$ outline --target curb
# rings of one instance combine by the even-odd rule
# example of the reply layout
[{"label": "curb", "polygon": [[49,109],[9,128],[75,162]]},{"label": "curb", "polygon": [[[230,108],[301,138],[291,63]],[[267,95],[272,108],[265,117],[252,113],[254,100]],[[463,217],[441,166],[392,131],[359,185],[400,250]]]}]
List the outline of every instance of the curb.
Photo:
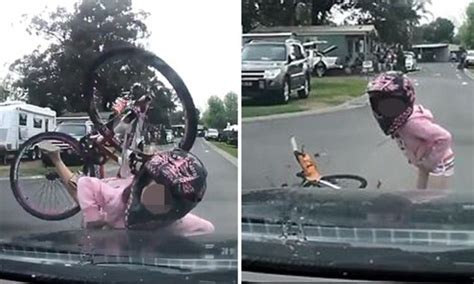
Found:
[{"label": "curb", "polygon": [[220,155],[236,167],[238,167],[238,159],[229,154],[223,150],[219,148],[211,143],[204,139],[203,140],[209,147]]},{"label": "curb", "polygon": [[242,118],[242,123],[248,123],[262,121],[299,117],[331,113],[339,111],[354,109],[364,107],[369,104],[368,96],[369,95],[365,94],[361,96],[348,101],[340,105],[335,106],[321,109],[304,111],[299,112],[278,114],[272,115],[255,117],[247,118]]}]

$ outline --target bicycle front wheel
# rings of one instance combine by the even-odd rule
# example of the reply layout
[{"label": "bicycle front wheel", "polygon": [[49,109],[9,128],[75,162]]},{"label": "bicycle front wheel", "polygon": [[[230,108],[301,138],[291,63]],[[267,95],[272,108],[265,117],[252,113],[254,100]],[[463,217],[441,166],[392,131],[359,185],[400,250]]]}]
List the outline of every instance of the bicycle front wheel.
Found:
[{"label": "bicycle front wheel", "polygon": [[60,148],[60,155],[63,161],[70,170],[74,172],[81,172],[83,175],[94,176],[94,165],[89,163],[84,160],[84,153],[82,147],[77,140],[67,134],[56,132],[46,132],[34,136],[22,144],[15,158],[12,162],[10,170],[10,184],[14,196],[22,208],[30,214],[38,218],[45,220],[62,220],[71,217],[80,211],[80,207],[75,201],[69,193],[61,180],[48,156],[42,155],[41,159],[33,160],[27,158],[31,152],[38,149],[37,144],[46,140]]},{"label": "bicycle front wheel", "polygon": [[359,188],[357,189],[366,188],[367,186],[367,181],[365,178],[355,175],[347,175],[341,174],[339,175],[333,175],[323,176],[321,179],[344,189]]},{"label": "bicycle front wheel", "polygon": [[[154,95],[151,105],[146,114],[148,128],[140,131],[142,136],[154,137],[145,147],[162,150],[166,150],[175,146],[186,151],[191,150],[197,135],[198,115],[192,98],[183,80],[166,62],[152,53],[136,47],[123,47],[104,52],[90,66],[85,77],[84,90],[85,99],[90,102],[89,115],[96,128],[118,152],[122,151],[121,145],[124,141],[113,139],[116,135],[112,130],[104,125],[108,124],[99,116],[99,108],[106,110],[119,94],[129,89],[131,83],[137,82]],[[121,81],[115,80],[122,77]],[[139,97],[133,97],[134,101]]]}]

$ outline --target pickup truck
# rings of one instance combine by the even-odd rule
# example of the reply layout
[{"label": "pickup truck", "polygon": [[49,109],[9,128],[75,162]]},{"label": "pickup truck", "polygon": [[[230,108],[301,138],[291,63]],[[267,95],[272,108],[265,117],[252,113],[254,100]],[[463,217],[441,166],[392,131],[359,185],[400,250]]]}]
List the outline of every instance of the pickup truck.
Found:
[{"label": "pickup truck", "polygon": [[298,98],[306,98],[309,96],[311,84],[311,69],[304,51],[302,44],[298,41],[291,39],[283,42],[263,41],[253,41],[244,45],[242,51],[242,96],[257,99],[269,99],[274,102],[286,104],[295,93]]},{"label": "pickup truck", "polygon": [[320,77],[324,76],[327,70],[338,69],[342,69],[343,67],[339,62],[339,58],[335,56],[326,56],[326,54],[338,48],[334,45],[322,51],[316,49],[310,48],[306,48],[306,54],[309,60],[310,65],[312,73]]}]

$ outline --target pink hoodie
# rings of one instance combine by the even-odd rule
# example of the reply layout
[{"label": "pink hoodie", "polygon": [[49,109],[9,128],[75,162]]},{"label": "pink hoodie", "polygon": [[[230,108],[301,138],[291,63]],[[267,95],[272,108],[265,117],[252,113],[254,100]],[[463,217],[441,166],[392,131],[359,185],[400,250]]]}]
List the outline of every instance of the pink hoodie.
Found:
[{"label": "pink hoodie", "polygon": [[[79,177],[77,185],[77,193],[78,201],[82,211],[84,222],[104,221],[110,227],[117,229],[125,229],[125,205],[122,200],[122,194],[124,190],[133,180],[133,176],[126,179],[114,178],[101,179],[90,177]],[[189,213],[183,217],[162,230],[170,231],[178,235],[188,236],[213,233],[214,229],[213,223]]]},{"label": "pink hoodie", "polygon": [[404,126],[399,129],[396,133],[396,139],[400,148],[406,155],[410,163],[416,166],[422,166],[431,171],[437,167],[438,165],[454,156],[452,149],[452,136],[447,130],[435,123],[432,112],[420,105],[414,105],[414,111]]}]

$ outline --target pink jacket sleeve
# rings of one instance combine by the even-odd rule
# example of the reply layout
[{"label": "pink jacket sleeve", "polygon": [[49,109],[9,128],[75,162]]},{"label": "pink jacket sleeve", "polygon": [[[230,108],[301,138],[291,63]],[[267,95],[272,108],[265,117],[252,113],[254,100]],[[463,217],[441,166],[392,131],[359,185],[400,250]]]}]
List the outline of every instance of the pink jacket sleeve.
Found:
[{"label": "pink jacket sleeve", "polygon": [[104,217],[101,211],[105,203],[104,198],[102,194],[101,187],[101,181],[96,178],[86,177],[82,177],[78,179],[77,190],[77,195],[79,204],[81,208],[85,223],[100,221],[104,220]]},{"label": "pink jacket sleeve", "polygon": [[436,124],[426,120],[415,119],[406,124],[406,131],[423,141],[416,151],[415,155],[419,165],[422,165],[429,169],[435,168],[439,162],[441,162],[444,157],[451,146],[452,140],[451,134],[447,130]]}]

